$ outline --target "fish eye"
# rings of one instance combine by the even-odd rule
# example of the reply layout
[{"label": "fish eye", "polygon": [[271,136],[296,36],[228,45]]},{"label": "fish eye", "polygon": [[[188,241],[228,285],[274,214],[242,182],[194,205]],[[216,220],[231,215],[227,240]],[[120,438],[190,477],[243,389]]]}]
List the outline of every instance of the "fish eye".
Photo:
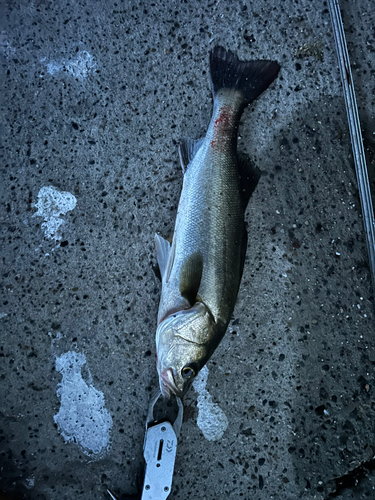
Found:
[{"label": "fish eye", "polygon": [[181,371],[182,377],[187,380],[191,379],[191,378],[195,377],[196,373],[194,369],[190,366],[186,365],[188,366],[183,367]]}]

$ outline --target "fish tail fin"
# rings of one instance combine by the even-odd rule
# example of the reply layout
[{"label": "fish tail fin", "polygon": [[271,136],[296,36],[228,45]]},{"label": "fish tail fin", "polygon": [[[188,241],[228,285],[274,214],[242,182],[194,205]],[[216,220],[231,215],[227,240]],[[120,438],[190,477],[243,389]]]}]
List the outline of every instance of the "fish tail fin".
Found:
[{"label": "fish tail fin", "polygon": [[280,69],[279,63],[267,60],[243,61],[239,60],[236,55],[220,46],[216,46],[210,53],[210,68],[212,92],[215,100],[218,93],[225,89],[239,91],[242,95],[242,103],[243,109],[258,97],[270,86],[277,76]]}]

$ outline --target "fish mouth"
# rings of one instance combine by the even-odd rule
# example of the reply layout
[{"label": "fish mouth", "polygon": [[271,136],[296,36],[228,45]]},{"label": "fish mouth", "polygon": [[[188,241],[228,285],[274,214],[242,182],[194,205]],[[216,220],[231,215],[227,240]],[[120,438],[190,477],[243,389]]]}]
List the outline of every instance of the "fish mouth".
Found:
[{"label": "fish mouth", "polygon": [[159,383],[160,381],[160,389],[163,396],[168,398],[174,395],[178,397],[182,397],[182,392],[177,387],[174,379],[173,370],[170,368],[165,368],[160,374]]}]

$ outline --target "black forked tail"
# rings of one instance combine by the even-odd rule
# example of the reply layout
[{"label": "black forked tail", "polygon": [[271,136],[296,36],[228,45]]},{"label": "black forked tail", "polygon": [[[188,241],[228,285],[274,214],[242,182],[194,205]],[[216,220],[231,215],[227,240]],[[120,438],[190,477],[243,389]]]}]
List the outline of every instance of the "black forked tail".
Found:
[{"label": "black forked tail", "polygon": [[279,63],[267,60],[245,61],[240,61],[236,55],[220,46],[216,46],[210,53],[210,65],[212,92],[214,97],[220,90],[227,89],[231,89],[239,91],[243,97],[243,108],[253,101],[264,91],[270,86],[277,76],[280,69]]}]

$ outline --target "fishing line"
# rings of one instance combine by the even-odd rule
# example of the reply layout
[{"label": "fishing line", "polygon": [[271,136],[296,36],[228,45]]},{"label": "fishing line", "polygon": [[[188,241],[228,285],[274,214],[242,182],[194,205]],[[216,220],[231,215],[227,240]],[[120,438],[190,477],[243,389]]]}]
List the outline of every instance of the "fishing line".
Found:
[{"label": "fishing line", "polygon": [[354,159],[361,205],[365,230],[373,288],[375,294],[375,225],[374,214],[364,148],[353,81],[350,62],[342,19],[340,10],[338,0],[328,0],[328,4],[332,22],[343,89],[350,133]]}]

